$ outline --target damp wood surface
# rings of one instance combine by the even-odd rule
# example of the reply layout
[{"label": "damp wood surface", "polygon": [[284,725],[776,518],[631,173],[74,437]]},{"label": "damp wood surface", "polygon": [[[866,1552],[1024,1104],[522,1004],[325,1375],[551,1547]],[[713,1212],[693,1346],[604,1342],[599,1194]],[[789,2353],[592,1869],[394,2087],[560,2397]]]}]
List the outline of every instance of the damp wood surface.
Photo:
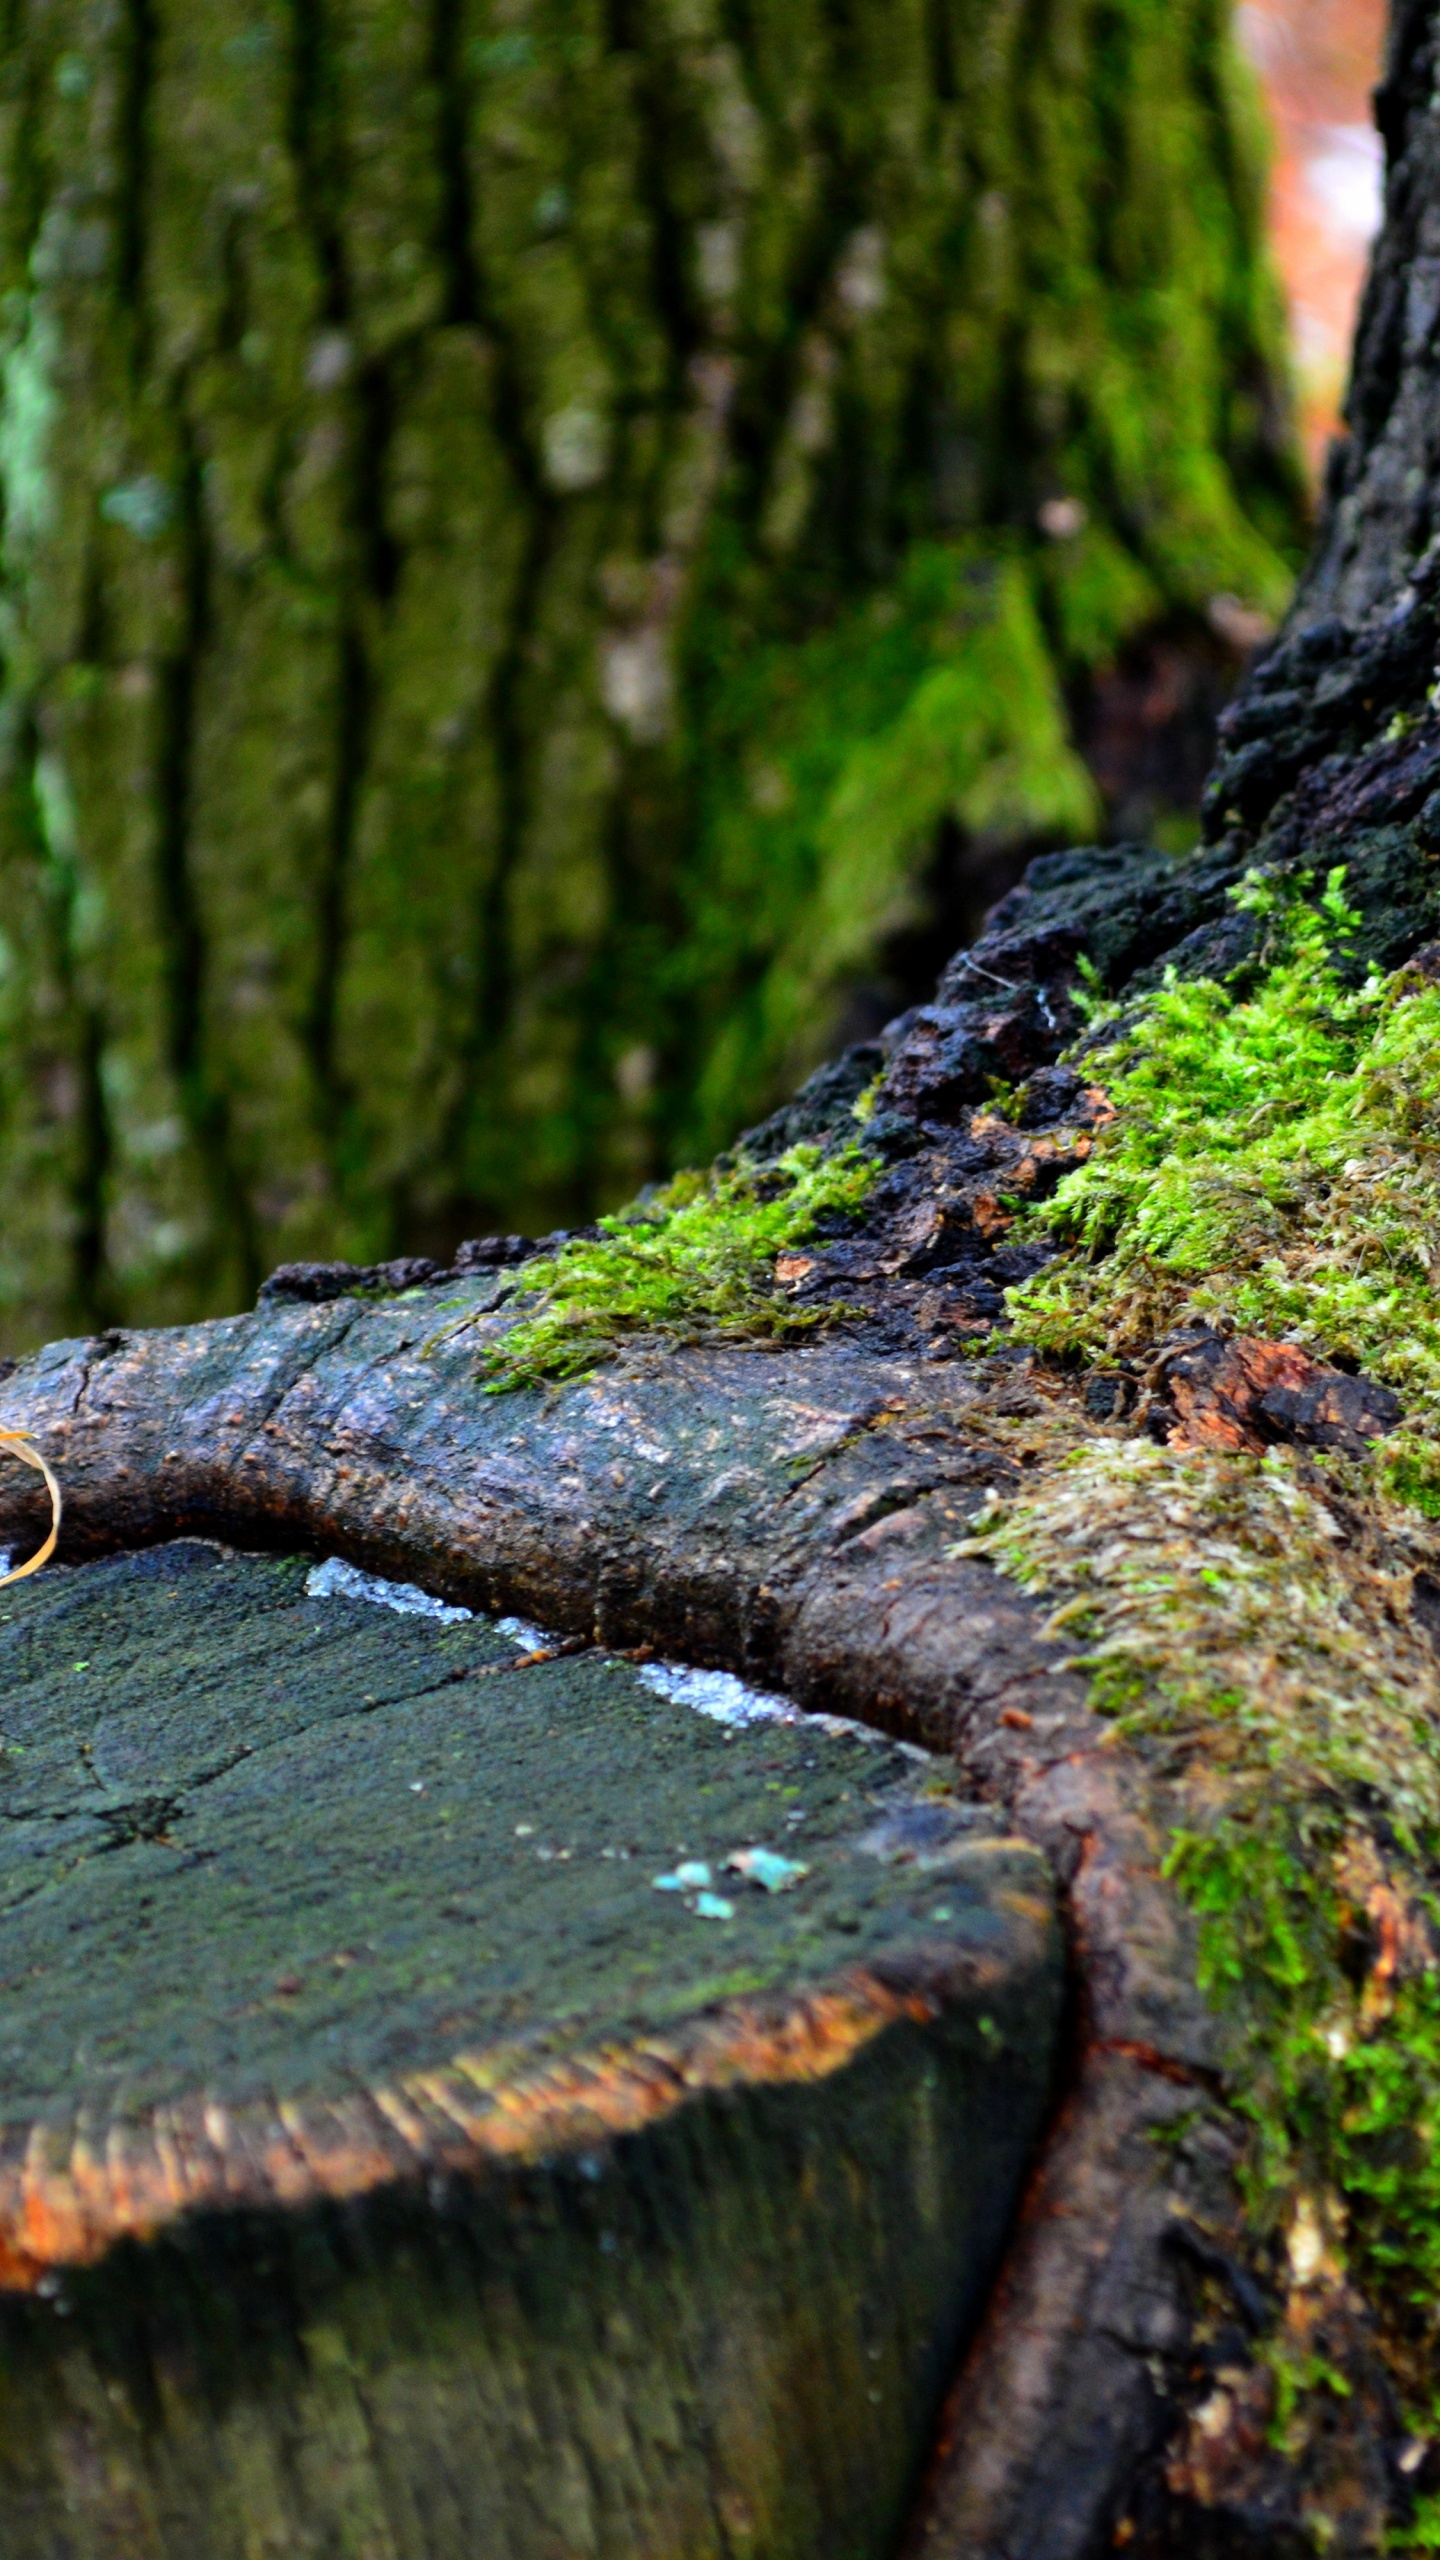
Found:
[{"label": "damp wood surface", "polygon": [[[1082,2552],[1124,2466],[1151,2445],[1163,2406],[1155,2360],[1184,2342],[1185,2265],[1167,2243],[1177,2203],[1200,2196],[1223,2217],[1228,2134],[1206,2099],[1218,2052],[1215,2027],[1195,1986],[1192,1931],[1160,1876],[1165,1836],[1141,1773],[1114,1743],[1034,1602],[956,1548],[989,1490],[1017,1479],[1027,1434],[1052,1415],[1053,1391],[1025,1358],[953,1363],[830,1337],[791,1349],[640,1347],[586,1382],[495,1397],[478,1391],[476,1331],[500,1286],[491,1280],[313,1305],[272,1298],[255,1315],[185,1331],[52,1346],[3,1385],[6,1418],[32,1427],[64,1471],[70,1556],[195,1534],[342,1554],[466,1605],[514,1609],[577,1638],[719,1664],[784,1689],[801,1708],[853,1714],[948,1754],[963,1794],[987,1797],[1051,1863],[1064,1886],[1084,2034],[1063,2071],[1058,2111],[1004,2281],[977,2333],[951,2424],[964,2479],[946,2497],[978,2550],[1032,2530],[1049,2550]],[[7,1483],[4,1529],[20,1543],[31,1515]]]},{"label": "damp wood surface", "polygon": [[990,2277],[1052,2086],[1064,1971],[1047,1862],[927,1763],[876,1736],[777,1712],[735,1727],[664,1695],[611,1654],[530,1660],[484,1619],[439,1623],[345,1595],[310,1595],[305,1559],[229,1555],[192,1540],[55,1574],[0,1618],[6,1701],[0,1781],[0,1957],[8,1987],[0,2059],[0,2509],[7,2560],[336,2552],[473,2560],[529,2554],[887,2553],[902,2522],[954,2362]]}]

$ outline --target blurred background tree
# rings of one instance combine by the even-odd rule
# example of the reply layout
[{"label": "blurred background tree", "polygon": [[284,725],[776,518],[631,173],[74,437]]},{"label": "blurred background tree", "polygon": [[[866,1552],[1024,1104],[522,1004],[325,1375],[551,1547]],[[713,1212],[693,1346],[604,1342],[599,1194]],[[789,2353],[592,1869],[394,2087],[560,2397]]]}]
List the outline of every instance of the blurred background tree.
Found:
[{"label": "blurred background tree", "polygon": [[1264,244],[1263,131],[1222,0],[7,0],[0,130],[3,231],[3,810],[0,814],[0,1299],[11,1345],[72,1324],[238,1307],[280,1258],[446,1251],[465,1233],[588,1216],[757,1115],[835,1040],[905,1001],[1037,845],[1141,824],[1180,844],[1209,754],[1208,717],[1247,645],[1283,605],[1305,532],[1276,289]]}]

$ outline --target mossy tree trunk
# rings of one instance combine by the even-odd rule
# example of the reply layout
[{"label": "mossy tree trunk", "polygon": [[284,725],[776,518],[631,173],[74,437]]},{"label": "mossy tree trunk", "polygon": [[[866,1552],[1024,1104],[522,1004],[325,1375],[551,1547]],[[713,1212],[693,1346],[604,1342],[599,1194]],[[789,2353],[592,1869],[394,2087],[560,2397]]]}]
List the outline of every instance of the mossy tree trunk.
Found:
[{"label": "mossy tree trunk", "polygon": [[720,1142],[819,1051],[838,993],[914,909],[938,837],[983,843],[1085,832],[1099,810],[1068,730],[1067,691],[1157,620],[1277,608],[1299,513],[1260,222],[1260,148],[1222,0],[860,1],[568,0],[12,0],[0,69],[3,368],[3,1303],[14,1340],[81,1318],[174,1316],[238,1304],[283,1256],[433,1250],[474,1229],[592,1213],[676,1157]]},{"label": "mossy tree trunk", "polygon": [[[1440,1696],[1440,1533],[1393,1453],[1433,1429],[1439,1336],[1421,1292],[1437,1251],[1433,1131],[1440,920],[1440,546],[1432,537],[1440,6],[1407,0],[1381,97],[1390,194],[1326,524],[1294,617],[1235,707],[1199,853],[1094,848],[1047,857],[888,1042],[848,1053],[751,1142],[772,1164],[796,1138],[856,1144],[855,1097],[879,1079],[860,1138],[872,1170],[858,1213],[758,1255],[744,1304],[703,1297],[630,1345],[598,1340],[596,1374],[485,1396],[528,1333],[525,1261],[410,1289],[352,1269],[281,1275],[255,1313],[174,1333],[107,1332],[40,1353],[2,1383],[6,1424],[31,1430],[65,1479],[68,1560],[197,1533],[248,1546],[333,1551],[466,1604],[520,1609],[582,1643],[652,1648],[782,1685],[798,1705],[862,1718],[953,1757],[958,1789],[990,1802],[1052,1865],[1074,1977],[1056,2108],[917,2506],[911,2549],[939,2560],[1085,2560],[1116,2546],[1150,2559],[1427,2550],[1440,2529],[1436,2184]],[[1108,1066],[1118,1113],[1058,1052],[1085,1028],[1075,984],[1082,960],[1134,1020],[1166,969],[1209,980],[1210,1021],[1275,1044],[1265,916],[1233,894],[1259,865],[1278,904],[1342,863],[1356,924],[1338,937],[1343,970],[1406,973],[1347,1011],[1312,910],[1310,954],[1329,1036],[1409,1038],[1426,1080],[1355,1072],[1355,1133],[1263,1194],[1265,1301],[1294,1280],[1300,1321],[1255,1333],[1255,1270],[1226,1267],[1223,1182],[1215,1184],[1200,1317],[1175,1338],[1137,1290],[1122,1352],[1079,1324],[1107,1265],[1076,1266],[1073,1348],[1104,1354],[1089,1373],[996,1338],[1006,1286],[1044,1266],[1055,1239],[1014,1225],[1016,1203],[1109,1162],[1147,1125]],[[62,2157],[15,2153],[13,2238],[51,2248],[111,2194],[88,2134]],[[1275,1078],[1218,1100],[1191,1056],[1175,1074],[1247,1146],[1275,1128]],[[1351,1293],[1317,1319],[1316,1198]],[[27,1543],[44,1525],[27,1490],[0,1489],[0,1527]],[[1035,572],[1016,551],[992,593],[998,628]],[[21,1751],[6,1781],[24,1791],[44,1773]],[[37,1853],[71,1854],[49,1810]],[[33,1896],[17,1931],[60,1925]],[[17,2372],[44,2373],[22,2322]],[[821,1329],[774,1347],[796,1315]],[[1296,1021],[1310,1000],[1289,960]],[[637,1250],[662,1251],[660,1212]]]}]

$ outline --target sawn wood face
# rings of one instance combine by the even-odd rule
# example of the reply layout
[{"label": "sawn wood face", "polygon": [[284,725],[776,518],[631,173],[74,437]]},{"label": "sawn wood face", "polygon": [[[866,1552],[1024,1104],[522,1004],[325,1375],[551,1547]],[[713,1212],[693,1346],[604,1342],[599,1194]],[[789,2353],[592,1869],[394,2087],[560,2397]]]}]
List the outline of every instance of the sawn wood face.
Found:
[{"label": "sawn wood face", "polygon": [[[1164,2420],[1163,2361],[1183,2352],[1185,2272],[1166,2240],[1176,2203],[1205,2189],[1208,2214],[1223,2213],[1230,2138],[1218,2115],[1201,2145],[1157,2146],[1156,2128],[1206,2116],[1216,2035],[1194,1988],[1188,1926],[1159,1874],[1163,1831],[1141,1773],[1089,1709],[1031,1605],[980,1563],[951,1553],[986,1487],[1014,1473],[1014,1426],[1052,1390],[1015,1362],[926,1365],[829,1339],[792,1351],[702,1350],[636,1356],[561,1394],[484,1397],[476,1354],[495,1282],[479,1281],[383,1301],[280,1308],[191,1330],[54,1345],[18,1371],[0,1392],[0,1420],[34,1430],[66,1486],[65,1554],[76,1558],[195,1533],[246,1546],[335,1552],[468,1604],[507,1609],[609,1646],[651,1645],[783,1685],[802,1707],[845,1712],[955,1754],[967,1781],[1049,1856],[1065,1890],[1074,1966],[1075,2038],[1063,2107],[952,2414],[949,2452],[929,2508],[937,2551],[1081,2553]],[[20,1545],[32,1525],[25,1491],[8,1489],[3,1531]]]}]

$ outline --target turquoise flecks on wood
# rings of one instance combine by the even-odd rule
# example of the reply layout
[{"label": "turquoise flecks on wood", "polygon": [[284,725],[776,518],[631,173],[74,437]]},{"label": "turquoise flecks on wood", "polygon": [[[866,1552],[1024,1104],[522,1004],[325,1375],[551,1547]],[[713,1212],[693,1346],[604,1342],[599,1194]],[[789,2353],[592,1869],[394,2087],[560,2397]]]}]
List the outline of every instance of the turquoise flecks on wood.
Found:
[{"label": "turquoise flecks on wood", "polygon": [[1048,2104],[1064,2009],[1064,1952],[1046,1860],[890,1741],[748,1696],[743,1725],[683,1702],[708,1675],[523,1653],[486,1620],[375,1605],[394,1586],[181,1541],[25,1584],[0,1619],[6,1722],[0,1761],[0,2499],[5,2560],[255,2560],[263,2552],[365,2560],[881,2560],[896,2549],[944,2394],[985,2297]]},{"label": "turquoise flecks on wood", "polygon": [[[1085,831],[1094,797],[1068,737],[1064,685],[1148,621],[1226,592],[1274,610],[1299,522],[1272,282],[1260,242],[1261,150],[1221,1],[861,0],[842,17],[809,0],[425,0],[16,0],[0,72],[0,466],[5,508],[0,573],[0,1312],[16,1343],[75,1319],[162,1318],[236,1305],[276,1259],[447,1247],[466,1231],[591,1213],[754,1113],[825,1044],[840,990],[909,911],[940,820],[1000,835]],[[1037,511],[1061,496],[1079,530],[1047,541]]]}]

